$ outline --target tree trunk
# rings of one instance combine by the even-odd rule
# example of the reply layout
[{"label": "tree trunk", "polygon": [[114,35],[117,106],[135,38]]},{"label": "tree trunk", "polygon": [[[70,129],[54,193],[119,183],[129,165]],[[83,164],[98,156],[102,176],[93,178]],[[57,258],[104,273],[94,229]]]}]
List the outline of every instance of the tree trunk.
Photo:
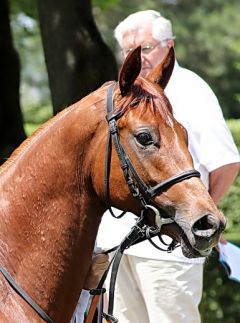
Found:
[{"label": "tree trunk", "polygon": [[20,66],[17,52],[16,51],[13,46],[11,31],[10,27],[9,10],[8,0],[0,0],[0,51],[1,55],[0,64],[0,79],[1,83],[0,92],[0,163],[3,163],[11,153],[26,137],[23,126],[23,120],[20,107],[19,89],[20,81]]},{"label": "tree trunk", "polygon": [[60,0],[56,1],[48,0],[38,0],[39,17],[46,62],[53,105],[55,113],[70,105],[97,88],[106,81],[116,79],[117,75],[117,65],[113,54],[103,41],[93,19],[91,8],[91,0]]}]

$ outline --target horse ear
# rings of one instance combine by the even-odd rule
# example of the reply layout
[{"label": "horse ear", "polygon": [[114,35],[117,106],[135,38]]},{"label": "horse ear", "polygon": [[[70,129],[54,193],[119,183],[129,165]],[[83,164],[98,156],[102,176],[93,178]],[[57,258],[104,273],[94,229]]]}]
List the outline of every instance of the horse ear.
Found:
[{"label": "horse ear", "polygon": [[175,48],[171,47],[165,57],[162,62],[158,65],[148,74],[146,78],[152,82],[155,83],[159,84],[162,89],[166,89],[165,88],[169,80],[173,70],[175,61],[175,56],[174,49]]},{"label": "horse ear", "polygon": [[139,46],[128,54],[122,66],[119,76],[119,85],[122,96],[125,96],[130,90],[135,80],[138,76],[141,70],[141,46]]}]

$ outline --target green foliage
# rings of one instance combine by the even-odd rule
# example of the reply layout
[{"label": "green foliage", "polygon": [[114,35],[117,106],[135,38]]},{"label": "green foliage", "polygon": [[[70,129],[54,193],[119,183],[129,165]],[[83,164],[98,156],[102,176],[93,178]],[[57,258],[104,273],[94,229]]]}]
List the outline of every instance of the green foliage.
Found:
[{"label": "green foliage", "polygon": [[13,14],[17,14],[21,12],[23,12],[27,15],[32,17],[36,17],[37,15],[36,1],[28,0],[10,0],[11,10],[11,11]]},{"label": "green foliage", "polygon": [[27,123],[39,125],[43,123],[52,117],[52,107],[49,105],[39,106],[35,106],[29,105],[25,107],[24,112],[24,117],[25,123]]},{"label": "green foliage", "polygon": [[[239,283],[228,279],[227,275],[225,270],[218,260],[218,254],[216,251],[213,256],[206,262],[205,266],[204,275],[204,279],[203,296],[200,308],[202,323],[235,323],[240,321],[240,292]],[[238,241],[238,245],[240,245],[240,238]]]},{"label": "green foliage", "polygon": [[[39,117],[40,111],[45,109],[39,107],[50,105],[50,94],[48,85],[48,81],[42,47],[39,28],[37,21],[24,13],[20,12],[12,15],[11,20],[11,25],[14,38],[14,45],[19,54],[21,63],[21,85],[20,89],[21,95],[21,104],[24,116],[26,117],[25,122],[30,122],[41,123],[47,119],[50,115],[49,111],[45,118],[40,116]],[[34,116],[34,112],[36,112],[36,116]]]},{"label": "green foliage", "polygon": [[93,7],[98,7],[102,10],[104,10],[104,11],[113,7],[121,5],[120,0],[94,0],[92,1]]},{"label": "green foliage", "polygon": [[233,136],[235,142],[240,152],[240,121],[235,119],[229,119],[227,122],[228,125],[230,129]]},{"label": "green foliage", "polygon": [[[225,235],[231,239],[233,239],[240,231],[240,174],[230,188],[228,192],[224,198],[221,202],[219,206],[228,220],[227,227]],[[228,120],[227,122],[233,136],[235,142],[240,152],[240,120]],[[240,242],[240,236],[239,239]]]},{"label": "green foliage", "polygon": [[240,56],[240,52],[238,31],[240,27],[240,22],[237,13],[240,9],[240,5],[239,1],[231,1],[227,2],[221,1],[215,1],[215,7],[211,1],[209,5],[204,1],[201,6],[192,6],[187,10],[191,10],[187,16],[185,10],[185,17],[180,16],[180,30],[178,24],[174,24],[174,28],[177,35],[177,54],[182,64],[187,67],[194,70],[203,77],[211,86],[217,95],[221,104],[225,117],[231,117],[239,118],[239,91],[238,80]]},{"label": "green foliage", "polygon": [[[218,260],[218,254],[216,251],[213,256],[209,258],[205,265],[204,278],[203,298],[200,306],[200,310],[202,319],[202,323],[235,323],[240,321],[240,292],[239,283],[228,279],[227,275],[225,270]],[[231,241],[240,246],[240,237],[239,235],[240,229],[240,174],[219,206],[227,218],[228,222],[227,229],[224,235],[227,240]],[[239,150],[240,152],[240,119],[238,120],[228,120],[227,122]]]},{"label": "green foliage", "polygon": [[228,193],[225,197],[221,202],[219,206],[228,220],[227,225],[226,234],[236,232],[240,232],[240,181],[240,177],[239,175],[235,182],[230,189]]},{"label": "green foliage", "polygon": [[33,123],[25,123],[24,128],[25,131],[27,135],[28,136],[32,135],[35,130],[39,127],[39,124]]}]

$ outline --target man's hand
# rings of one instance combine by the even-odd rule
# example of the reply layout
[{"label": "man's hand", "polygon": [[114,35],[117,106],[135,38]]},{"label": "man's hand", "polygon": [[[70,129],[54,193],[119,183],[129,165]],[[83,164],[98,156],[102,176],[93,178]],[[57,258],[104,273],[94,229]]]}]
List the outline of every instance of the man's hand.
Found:
[{"label": "man's hand", "polygon": [[[223,244],[227,244],[227,240],[222,236],[224,235],[221,235],[219,241],[219,243]],[[215,247],[215,248],[219,253],[219,248],[217,244]]]},{"label": "man's hand", "polygon": [[222,234],[219,240],[220,243],[223,244],[227,244],[227,240],[225,240],[225,238],[223,236]]},{"label": "man's hand", "polygon": [[91,289],[96,288],[101,278],[108,266],[109,262],[108,255],[100,253],[101,254],[98,254],[93,257],[91,267],[88,273],[88,274],[84,287],[84,289]]}]

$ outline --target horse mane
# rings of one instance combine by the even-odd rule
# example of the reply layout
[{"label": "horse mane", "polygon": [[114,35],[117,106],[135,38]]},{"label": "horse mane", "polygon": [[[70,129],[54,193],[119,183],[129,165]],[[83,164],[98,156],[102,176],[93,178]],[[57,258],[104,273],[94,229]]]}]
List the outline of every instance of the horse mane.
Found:
[{"label": "horse mane", "polygon": [[173,111],[171,105],[169,101],[165,95],[162,89],[153,85],[145,79],[141,77],[139,77],[132,86],[131,91],[126,97],[121,97],[118,104],[114,110],[122,115],[130,109],[142,106],[141,107],[141,114],[145,113],[147,109],[151,108],[153,115],[160,114],[162,118],[168,125],[172,124],[173,116]]}]

